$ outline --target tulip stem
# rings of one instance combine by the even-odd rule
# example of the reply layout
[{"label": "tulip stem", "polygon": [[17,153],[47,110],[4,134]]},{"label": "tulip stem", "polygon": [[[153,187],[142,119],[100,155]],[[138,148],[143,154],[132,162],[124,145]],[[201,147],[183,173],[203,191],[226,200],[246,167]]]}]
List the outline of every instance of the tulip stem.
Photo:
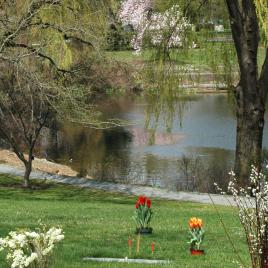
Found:
[{"label": "tulip stem", "polygon": [[137,236],[137,242],[136,249],[136,253],[139,254],[140,250],[140,238],[141,240],[140,232]]}]

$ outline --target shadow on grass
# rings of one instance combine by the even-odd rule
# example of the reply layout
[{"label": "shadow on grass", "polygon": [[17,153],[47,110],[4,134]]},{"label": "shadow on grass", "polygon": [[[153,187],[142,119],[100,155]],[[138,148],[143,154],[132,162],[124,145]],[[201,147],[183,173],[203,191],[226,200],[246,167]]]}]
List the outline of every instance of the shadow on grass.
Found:
[{"label": "shadow on grass", "polygon": [[[85,202],[96,201],[102,203],[110,203],[112,202],[116,204],[129,205],[134,204],[133,196],[131,197],[126,194],[122,194],[112,193],[105,191],[90,189],[83,188],[76,186],[70,186],[59,183],[55,183],[44,180],[31,180],[31,188],[24,188],[22,178],[4,174],[0,174],[0,198],[9,199],[18,199],[45,200],[55,200],[59,201],[74,200],[72,201],[79,200],[79,202]],[[129,195],[132,193],[129,190]]]}]

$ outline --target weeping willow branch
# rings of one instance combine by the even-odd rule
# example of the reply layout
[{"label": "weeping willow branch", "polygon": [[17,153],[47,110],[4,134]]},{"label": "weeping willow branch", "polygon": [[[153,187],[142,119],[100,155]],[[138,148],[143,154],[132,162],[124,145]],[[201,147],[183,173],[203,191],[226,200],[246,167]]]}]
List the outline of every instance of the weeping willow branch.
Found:
[{"label": "weeping willow branch", "polygon": [[265,40],[264,42],[267,47],[268,43],[268,4],[267,0],[254,0],[256,8],[256,10],[259,22],[260,27],[264,36]]}]

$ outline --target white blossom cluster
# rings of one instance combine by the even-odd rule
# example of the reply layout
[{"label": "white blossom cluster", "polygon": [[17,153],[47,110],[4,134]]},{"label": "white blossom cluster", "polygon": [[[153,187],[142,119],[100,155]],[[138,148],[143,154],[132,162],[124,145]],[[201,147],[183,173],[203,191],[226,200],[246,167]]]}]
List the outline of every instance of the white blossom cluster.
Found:
[{"label": "white blossom cluster", "polygon": [[148,26],[148,30],[151,34],[152,39],[152,43],[155,45],[161,44],[163,41],[167,43],[167,47],[169,48],[173,47],[182,46],[182,38],[184,31],[191,25],[187,21],[183,16],[179,6],[175,5],[163,13],[153,13],[150,19],[150,22]]},{"label": "white blossom cluster", "polygon": [[268,255],[267,251],[268,247],[268,182],[265,176],[260,172],[253,166],[252,167],[250,177],[250,185],[247,189],[238,186],[235,175],[232,171],[230,174],[232,178],[229,184],[228,189],[230,191],[239,210],[239,214],[240,220],[244,228],[246,235],[250,253],[253,266],[251,267],[261,267],[265,261],[268,265]]},{"label": "white blossom cluster", "polygon": [[138,29],[140,24],[145,20],[147,19],[148,14],[152,8],[152,0],[124,0],[121,5],[121,7],[119,13],[119,17],[121,21],[122,21],[124,25],[132,25],[133,29]]},{"label": "white blossom cluster", "polygon": [[161,44],[166,46],[168,48],[174,47],[178,47],[182,45],[182,39],[186,29],[189,28],[190,25],[185,17],[183,17],[180,7],[177,5],[172,6],[171,8],[162,13],[152,11],[152,0],[126,0],[122,2],[121,8],[119,12],[119,17],[123,24],[124,25],[131,25],[135,32],[134,36],[131,42],[133,48],[137,53],[141,51],[145,35],[149,38],[152,44],[156,46]]},{"label": "white blossom cluster", "polygon": [[45,267],[48,262],[49,255],[51,254],[54,247],[56,243],[64,239],[64,235],[62,229],[53,227],[48,230],[43,232],[39,231],[32,231],[10,232],[8,236],[4,238],[0,238],[0,251],[6,250],[7,254],[6,260],[11,264],[11,268],[37,267],[41,268]]}]

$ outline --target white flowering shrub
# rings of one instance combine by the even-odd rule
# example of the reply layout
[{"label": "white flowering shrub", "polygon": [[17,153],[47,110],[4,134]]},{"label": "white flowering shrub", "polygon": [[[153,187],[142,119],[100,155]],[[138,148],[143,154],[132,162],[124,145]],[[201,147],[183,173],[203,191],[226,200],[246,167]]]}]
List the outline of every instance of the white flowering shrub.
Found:
[{"label": "white flowering shrub", "polygon": [[250,255],[253,268],[268,268],[268,182],[266,177],[253,166],[252,166],[250,178],[250,185],[247,189],[238,186],[234,173],[232,171],[230,174],[232,178],[229,184],[228,189],[231,193],[238,208],[239,212],[239,217],[242,224],[244,228],[247,240]]},{"label": "white flowering shrub", "polygon": [[131,25],[135,32],[131,43],[134,50],[138,53],[142,50],[144,40],[144,36],[149,37],[151,43],[155,46],[160,46],[167,50],[172,47],[181,47],[185,31],[190,25],[185,17],[183,17],[180,7],[178,5],[174,5],[169,9],[164,12],[153,12],[152,5],[153,7],[153,0],[126,0],[122,2],[121,8],[119,12],[119,17],[123,24],[124,25]]},{"label": "white flowering shrub", "polygon": [[22,268],[26,267],[31,268],[45,268],[49,267],[49,263],[51,255],[56,243],[64,239],[64,235],[62,229],[53,227],[47,230],[45,227],[41,230],[31,231],[10,232],[8,236],[0,240],[0,251],[5,251],[7,254],[6,259],[10,264],[12,268]]}]

